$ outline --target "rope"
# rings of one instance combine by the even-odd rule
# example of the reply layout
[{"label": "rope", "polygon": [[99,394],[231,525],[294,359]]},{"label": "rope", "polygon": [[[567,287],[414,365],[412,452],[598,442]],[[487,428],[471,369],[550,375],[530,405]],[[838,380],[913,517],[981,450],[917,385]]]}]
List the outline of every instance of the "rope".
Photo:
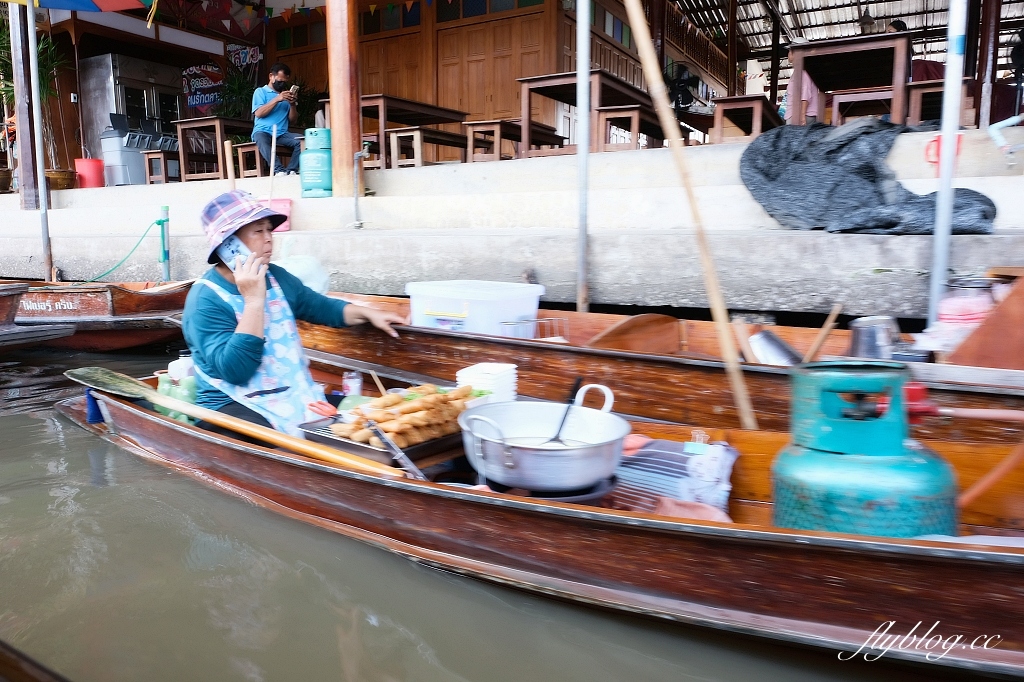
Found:
[{"label": "rope", "polygon": [[124,258],[108,270],[88,280],[84,280],[81,284],[86,284],[95,282],[115,271],[128,260],[142,243],[154,225],[162,224],[162,218],[152,222],[146,229],[137,242]]}]

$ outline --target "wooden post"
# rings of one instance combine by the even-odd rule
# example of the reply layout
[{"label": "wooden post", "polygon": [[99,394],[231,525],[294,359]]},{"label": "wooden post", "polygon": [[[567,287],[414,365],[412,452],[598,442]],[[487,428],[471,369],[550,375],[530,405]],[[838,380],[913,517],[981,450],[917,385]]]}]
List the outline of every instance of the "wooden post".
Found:
[{"label": "wooden post", "polygon": [[674,161],[684,187],[694,224],[694,231],[699,251],[706,289],[727,374],[742,429],[758,429],[750,397],[741,368],[726,309],[690,176],[680,126],[668,98],[668,91],[661,74],[640,0],[625,0],[627,13],[633,28],[644,74],[648,84],[649,94],[656,109],[666,143],[671,149]]},{"label": "wooden post", "polygon": [[[328,69],[332,144],[332,176],[334,196],[347,196],[349,188],[354,187],[353,162],[355,153],[361,150],[361,115],[358,58],[358,11],[354,0],[326,0]],[[381,131],[386,127],[386,121],[380,121]],[[382,151],[387,141],[380,139]]]},{"label": "wooden post", "polygon": [[21,209],[26,210],[37,210],[39,206],[39,189],[37,179],[37,165],[43,161],[37,158],[35,151],[32,111],[31,80],[29,60],[30,56],[27,37],[28,25],[28,11],[26,6],[18,4],[9,4],[12,63],[12,77],[15,94],[15,120],[17,133],[18,169],[18,179],[21,201]]},{"label": "wooden post", "polygon": [[770,88],[769,99],[773,107],[778,107],[778,84],[781,58],[780,47],[781,19],[773,13],[772,18],[772,37],[771,56],[770,77],[771,83]]},{"label": "wooden post", "polygon": [[667,0],[651,0],[650,7],[650,23],[655,52],[657,56],[659,65],[663,68],[665,67],[665,38],[667,14]]},{"label": "wooden post", "polygon": [[964,62],[965,62],[964,77],[975,78],[977,73],[979,53],[979,37],[980,33],[982,0],[968,0],[968,6],[967,27]]},{"label": "wooden post", "polygon": [[738,54],[738,23],[737,19],[738,7],[738,0],[729,0],[728,7],[728,31],[727,35],[728,47],[727,51],[729,64],[728,83],[728,93],[730,97],[739,94],[738,76],[737,72]]},{"label": "wooden post", "polygon": [[999,26],[1001,10],[1001,0],[983,0],[982,9],[979,63],[977,74],[976,99],[976,105],[978,109],[978,122],[979,128],[986,129],[991,122],[991,116],[993,85],[995,81],[999,46]]}]

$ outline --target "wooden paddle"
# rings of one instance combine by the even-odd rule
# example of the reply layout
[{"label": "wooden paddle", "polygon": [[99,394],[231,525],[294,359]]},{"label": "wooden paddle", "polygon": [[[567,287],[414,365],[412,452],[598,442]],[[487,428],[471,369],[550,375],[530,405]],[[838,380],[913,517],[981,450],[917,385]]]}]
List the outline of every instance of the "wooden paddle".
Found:
[{"label": "wooden paddle", "polygon": [[656,55],[646,17],[640,0],[625,0],[626,10],[633,29],[633,37],[639,53],[650,96],[658,115],[665,141],[670,148],[687,197],[694,224],[694,232],[698,246],[706,289],[724,363],[742,428],[755,431],[758,426],[750,397],[740,365],[737,349],[732,335],[727,312],[686,161],[680,126],[670,103],[660,64]]},{"label": "wooden paddle", "polygon": [[66,371],[65,376],[92,389],[133,399],[145,399],[154,404],[260,440],[292,451],[299,454],[354,470],[395,478],[403,476],[402,472],[392,467],[315,442],[302,439],[228,415],[161,394],[143,382],[105,368],[95,367],[85,367]]}]

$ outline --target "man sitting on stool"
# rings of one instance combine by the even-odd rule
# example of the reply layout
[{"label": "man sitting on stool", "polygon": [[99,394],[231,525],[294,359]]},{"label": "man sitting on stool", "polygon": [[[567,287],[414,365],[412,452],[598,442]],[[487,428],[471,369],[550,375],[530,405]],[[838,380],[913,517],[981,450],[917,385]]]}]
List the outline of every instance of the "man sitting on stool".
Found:
[{"label": "man sitting on stool", "polygon": [[[270,67],[268,84],[255,90],[252,100],[252,110],[255,119],[252,140],[257,144],[260,154],[276,174],[297,174],[299,169],[300,142],[288,129],[290,124],[297,120],[297,95],[290,91],[291,70],[286,64],[278,62]],[[291,157],[287,167],[283,166],[277,158],[271,160],[272,139],[273,129],[276,124],[277,131],[277,150],[290,149]]]}]

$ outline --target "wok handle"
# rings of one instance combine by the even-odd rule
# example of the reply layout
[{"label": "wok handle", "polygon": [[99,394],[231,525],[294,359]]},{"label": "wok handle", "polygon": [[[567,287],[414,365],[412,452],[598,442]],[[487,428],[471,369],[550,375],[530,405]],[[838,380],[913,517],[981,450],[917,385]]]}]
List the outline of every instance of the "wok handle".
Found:
[{"label": "wok handle", "polygon": [[486,459],[481,443],[483,438],[476,431],[471,424],[476,421],[485,423],[495,430],[503,447],[505,459],[504,466],[510,469],[515,468],[515,461],[510,447],[506,442],[503,432],[497,423],[490,418],[479,415],[471,415],[465,418],[466,424],[472,438],[474,453],[482,462]]},{"label": "wok handle", "polygon": [[604,394],[605,400],[604,404],[599,410],[606,413],[611,411],[614,401],[614,396],[612,391],[606,386],[598,384],[589,384],[582,387],[577,393],[573,404],[580,407],[583,403],[585,395],[590,389],[598,389]]}]

